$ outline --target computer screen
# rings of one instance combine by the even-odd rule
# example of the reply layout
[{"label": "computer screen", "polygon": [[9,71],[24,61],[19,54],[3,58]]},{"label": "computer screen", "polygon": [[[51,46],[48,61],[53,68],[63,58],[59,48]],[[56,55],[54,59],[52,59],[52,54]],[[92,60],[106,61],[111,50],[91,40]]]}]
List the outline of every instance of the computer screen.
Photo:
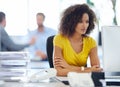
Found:
[{"label": "computer screen", "polygon": [[120,26],[103,26],[102,29],[102,43],[103,57],[103,67],[104,71],[111,72],[120,72]]}]

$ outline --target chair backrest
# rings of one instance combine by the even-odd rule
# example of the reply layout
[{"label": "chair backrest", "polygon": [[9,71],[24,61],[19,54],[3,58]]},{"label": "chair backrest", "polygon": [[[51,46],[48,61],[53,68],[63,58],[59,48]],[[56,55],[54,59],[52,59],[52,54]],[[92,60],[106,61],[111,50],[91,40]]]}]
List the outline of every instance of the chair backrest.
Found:
[{"label": "chair backrest", "polygon": [[55,35],[52,36],[48,37],[47,40],[47,45],[46,43],[47,47],[46,45],[47,49],[47,54],[48,60],[50,67],[51,68],[55,67],[53,65],[53,39]]}]

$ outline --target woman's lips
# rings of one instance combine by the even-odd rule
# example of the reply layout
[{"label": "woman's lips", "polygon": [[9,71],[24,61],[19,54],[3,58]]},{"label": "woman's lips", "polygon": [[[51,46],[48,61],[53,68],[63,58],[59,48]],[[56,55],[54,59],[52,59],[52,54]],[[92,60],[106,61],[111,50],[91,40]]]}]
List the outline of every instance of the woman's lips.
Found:
[{"label": "woman's lips", "polygon": [[80,29],[85,32],[87,30],[85,29]]}]

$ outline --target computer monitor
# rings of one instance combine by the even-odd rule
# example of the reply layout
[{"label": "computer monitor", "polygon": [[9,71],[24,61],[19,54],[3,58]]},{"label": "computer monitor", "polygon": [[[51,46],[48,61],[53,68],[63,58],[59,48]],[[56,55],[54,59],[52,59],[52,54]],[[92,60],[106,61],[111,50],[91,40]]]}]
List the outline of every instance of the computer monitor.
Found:
[{"label": "computer monitor", "polygon": [[103,57],[103,68],[105,72],[105,78],[111,78],[109,79],[114,78],[120,78],[120,26],[106,26],[102,27],[102,41]]},{"label": "computer monitor", "polygon": [[105,26],[103,27],[102,28],[102,42],[103,56],[103,67],[105,71],[110,72],[120,72],[120,26]]}]

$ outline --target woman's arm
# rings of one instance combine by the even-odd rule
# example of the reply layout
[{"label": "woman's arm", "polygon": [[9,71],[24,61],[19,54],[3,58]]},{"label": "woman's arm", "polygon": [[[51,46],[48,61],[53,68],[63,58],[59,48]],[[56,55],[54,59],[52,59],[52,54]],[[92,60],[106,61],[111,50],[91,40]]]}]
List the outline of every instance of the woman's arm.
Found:
[{"label": "woman's arm", "polygon": [[91,66],[93,66],[98,65],[96,66],[100,67],[100,64],[97,51],[97,47],[95,47],[91,49],[90,54],[89,52]]},{"label": "woman's arm", "polygon": [[[62,53],[62,49],[60,47],[54,46],[53,59],[53,64],[57,71],[57,75],[62,76],[66,74],[67,72],[68,71],[63,71],[61,65],[60,67],[58,58],[62,58],[61,59],[63,58]],[[62,71],[64,72],[61,72]]]},{"label": "woman's arm", "polygon": [[[98,66],[100,66],[99,61],[97,58],[99,58],[97,56],[96,48],[93,48],[90,53],[90,57],[91,61],[90,59],[92,66],[93,67],[88,67],[84,68],[84,69],[83,71],[82,67],[70,65],[64,60],[62,53],[62,49],[60,47],[54,46],[54,56],[53,54],[54,60],[54,66],[57,70],[57,75],[60,76],[66,76],[68,72],[86,72],[97,71],[101,71],[101,68]],[[96,52],[95,54],[94,52],[95,52]]]},{"label": "woman's arm", "polygon": [[54,51],[53,55],[54,61],[53,59],[54,66],[57,70],[57,75],[60,76],[66,76],[68,72],[72,71],[71,68],[71,66],[63,59],[62,50],[60,47],[56,46],[54,46]]}]

